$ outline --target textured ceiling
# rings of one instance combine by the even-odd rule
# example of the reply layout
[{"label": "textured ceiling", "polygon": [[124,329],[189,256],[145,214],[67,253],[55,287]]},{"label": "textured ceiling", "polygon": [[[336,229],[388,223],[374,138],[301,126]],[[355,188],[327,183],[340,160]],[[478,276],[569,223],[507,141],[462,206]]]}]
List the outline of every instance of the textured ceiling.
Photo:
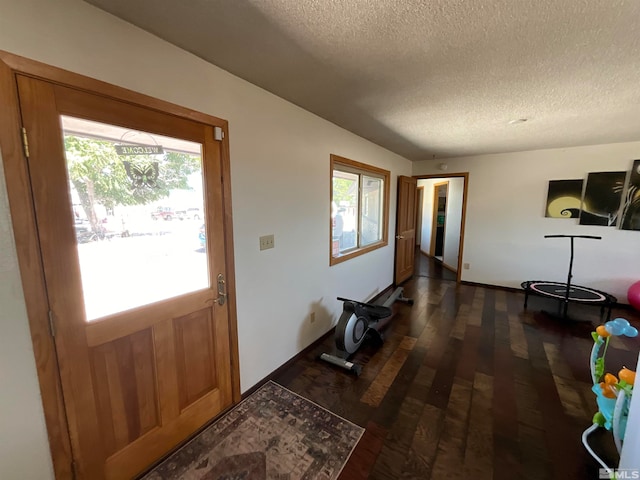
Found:
[{"label": "textured ceiling", "polygon": [[[257,0],[89,0],[87,1],[275,94],[411,160],[640,140],[640,2],[636,0]],[[511,119],[528,118],[526,123],[510,124]]]}]

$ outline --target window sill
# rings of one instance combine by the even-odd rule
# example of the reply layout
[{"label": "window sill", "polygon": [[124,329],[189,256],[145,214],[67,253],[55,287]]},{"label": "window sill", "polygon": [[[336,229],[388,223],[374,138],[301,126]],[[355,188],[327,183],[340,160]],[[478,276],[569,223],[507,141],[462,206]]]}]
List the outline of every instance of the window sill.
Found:
[{"label": "window sill", "polygon": [[388,245],[388,240],[382,240],[382,241],[360,248],[347,252],[336,257],[330,255],[330,267],[344,262],[351,259],[386,246]]}]

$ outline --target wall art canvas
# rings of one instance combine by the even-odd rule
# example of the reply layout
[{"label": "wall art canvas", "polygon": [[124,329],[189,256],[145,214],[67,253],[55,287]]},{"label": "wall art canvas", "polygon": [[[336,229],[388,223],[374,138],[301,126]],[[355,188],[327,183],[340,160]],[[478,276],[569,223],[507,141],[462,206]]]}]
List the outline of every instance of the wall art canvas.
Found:
[{"label": "wall art canvas", "polygon": [[625,197],[623,201],[622,217],[620,225],[620,228],[626,230],[640,230],[640,160],[634,160],[633,167],[630,176]]},{"label": "wall art canvas", "polygon": [[553,180],[549,181],[548,193],[545,214],[546,217],[553,218],[578,218],[580,213],[583,183],[583,179],[577,180]]},{"label": "wall art canvas", "polygon": [[596,172],[588,174],[580,215],[580,225],[595,225],[615,227],[618,217],[626,172]]}]

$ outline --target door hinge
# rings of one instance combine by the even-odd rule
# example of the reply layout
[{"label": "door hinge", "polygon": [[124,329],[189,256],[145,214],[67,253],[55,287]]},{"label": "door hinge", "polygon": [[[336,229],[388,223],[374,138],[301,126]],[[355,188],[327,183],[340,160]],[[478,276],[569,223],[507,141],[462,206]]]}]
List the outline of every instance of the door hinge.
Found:
[{"label": "door hinge", "polygon": [[22,137],[24,152],[26,157],[29,158],[29,147],[27,133],[26,128],[22,127]]},{"label": "door hinge", "polygon": [[222,141],[224,138],[224,132],[221,127],[216,126],[215,128],[214,126],[214,139],[218,141]]},{"label": "door hinge", "polygon": [[51,337],[55,337],[56,335],[55,325],[53,313],[50,309],[48,312],[49,324]]}]

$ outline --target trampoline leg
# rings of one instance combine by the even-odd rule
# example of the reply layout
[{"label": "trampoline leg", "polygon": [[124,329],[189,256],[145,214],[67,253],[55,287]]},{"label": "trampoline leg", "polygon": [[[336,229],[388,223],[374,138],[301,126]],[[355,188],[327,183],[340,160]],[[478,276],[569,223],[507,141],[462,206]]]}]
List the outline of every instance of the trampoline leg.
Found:
[{"label": "trampoline leg", "polygon": [[524,307],[525,311],[527,309],[528,299],[528,295],[529,297],[528,291],[525,290],[525,294]]}]

